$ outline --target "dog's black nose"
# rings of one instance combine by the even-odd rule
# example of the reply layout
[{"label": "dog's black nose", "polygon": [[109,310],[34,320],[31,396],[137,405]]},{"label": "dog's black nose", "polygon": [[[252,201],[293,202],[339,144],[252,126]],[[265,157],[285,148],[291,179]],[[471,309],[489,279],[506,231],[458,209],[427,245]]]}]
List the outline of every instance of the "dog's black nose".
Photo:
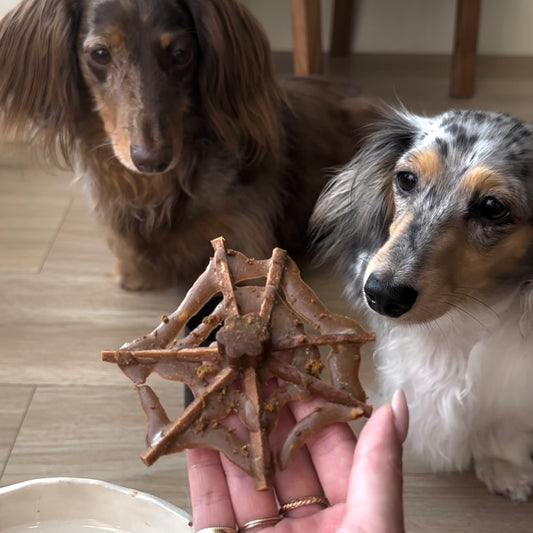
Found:
[{"label": "dog's black nose", "polygon": [[417,299],[418,293],[414,288],[404,285],[395,285],[389,282],[382,280],[377,274],[371,274],[365,283],[364,290],[367,302],[370,308],[379,313],[386,316],[397,318],[404,314],[411,309]]},{"label": "dog's black nose", "polygon": [[130,155],[133,163],[138,170],[143,173],[160,173],[166,171],[172,160],[173,154],[171,146],[164,146],[157,148],[153,148],[149,149],[141,145],[132,145],[130,148]]}]

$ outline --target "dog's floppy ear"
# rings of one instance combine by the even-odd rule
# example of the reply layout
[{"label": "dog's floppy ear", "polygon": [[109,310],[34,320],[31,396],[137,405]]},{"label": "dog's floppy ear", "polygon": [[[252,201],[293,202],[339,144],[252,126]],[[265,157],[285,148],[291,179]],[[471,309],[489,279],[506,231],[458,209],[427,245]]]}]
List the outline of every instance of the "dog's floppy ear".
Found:
[{"label": "dog's floppy ear", "polygon": [[401,155],[410,148],[419,130],[413,117],[406,112],[394,110],[384,106],[382,110],[382,117],[371,126],[368,136],[360,150],[352,160],[334,177],[328,183],[320,196],[311,219],[311,228],[313,240],[321,258],[339,260],[342,266],[347,266],[355,261],[358,254],[363,251],[370,252],[376,251],[387,239],[389,226],[394,214],[392,175],[395,164]]},{"label": "dog's floppy ear", "polygon": [[56,157],[58,145],[64,156],[68,155],[73,139],[73,132],[81,111],[79,77],[76,56],[76,38],[80,7],[75,0],[24,0],[0,21],[0,121],[3,128],[16,133],[33,134],[39,138],[48,154]]},{"label": "dog's floppy ear", "polygon": [[189,9],[193,17],[201,53],[199,80],[202,104],[205,115],[220,140],[234,153],[244,154],[248,161],[259,160],[268,153],[276,153],[279,149],[279,106],[283,99],[282,93],[275,79],[270,47],[264,31],[245,7],[235,0],[188,0]]}]

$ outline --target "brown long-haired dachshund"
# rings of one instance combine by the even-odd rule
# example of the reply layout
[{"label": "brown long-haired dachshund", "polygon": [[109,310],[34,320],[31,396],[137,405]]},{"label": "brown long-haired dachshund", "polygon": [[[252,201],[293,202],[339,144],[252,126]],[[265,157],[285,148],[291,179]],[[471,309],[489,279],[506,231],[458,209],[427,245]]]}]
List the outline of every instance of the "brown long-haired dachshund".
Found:
[{"label": "brown long-haired dachshund", "polygon": [[57,147],[86,183],[97,213],[109,231],[110,246],[116,255],[120,283],[128,289],[155,288],[189,282],[207,265],[211,239],[223,234],[230,246],[241,250],[248,256],[267,257],[275,244],[297,251],[304,245],[309,215],[331,167],[347,162],[357,146],[363,125],[372,120],[374,110],[349,87],[324,80],[294,79],[281,83],[274,78],[271,52],[263,31],[247,10],[234,0],[24,0],[0,22],[0,112],[4,127],[31,132],[43,142],[48,155],[56,155]]}]

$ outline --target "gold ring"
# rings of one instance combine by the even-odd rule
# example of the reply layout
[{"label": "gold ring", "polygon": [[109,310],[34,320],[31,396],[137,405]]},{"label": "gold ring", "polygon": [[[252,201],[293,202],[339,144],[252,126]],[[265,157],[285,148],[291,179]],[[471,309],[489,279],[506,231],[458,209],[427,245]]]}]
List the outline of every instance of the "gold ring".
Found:
[{"label": "gold ring", "polygon": [[289,511],[305,506],[315,504],[320,504],[329,507],[329,502],[325,496],[309,496],[292,500],[285,504],[280,507],[279,512],[281,516],[285,516]]},{"label": "gold ring", "polygon": [[239,533],[252,529],[258,526],[264,526],[278,523],[282,518],[279,516],[275,516],[271,517],[253,520],[246,523],[241,527],[239,527],[238,532]]},{"label": "gold ring", "polygon": [[231,527],[219,526],[215,526],[213,527],[205,527],[201,529],[200,529],[195,533],[237,533],[237,530]]}]

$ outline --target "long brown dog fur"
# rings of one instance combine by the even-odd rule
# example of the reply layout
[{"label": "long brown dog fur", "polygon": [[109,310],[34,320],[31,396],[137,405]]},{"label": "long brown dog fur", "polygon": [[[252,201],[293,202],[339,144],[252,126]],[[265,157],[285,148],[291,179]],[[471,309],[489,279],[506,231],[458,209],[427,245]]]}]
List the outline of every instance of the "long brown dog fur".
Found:
[{"label": "long brown dog fur", "polygon": [[11,130],[31,132],[52,159],[60,154],[86,183],[96,212],[108,231],[110,245],[117,258],[117,270],[121,284],[129,289],[154,288],[191,282],[207,264],[211,239],[223,234],[229,246],[240,249],[248,256],[267,257],[276,244],[298,253],[305,247],[308,219],[316,199],[333,167],[346,163],[353,154],[375,113],[373,105],[358,96],[352,87],[323,79],[291,79],[281,82],[275,79],[270,48],[263,30],[247,10],[234,0],[24,0],[0,22],[0,114],[3,125]]}]

